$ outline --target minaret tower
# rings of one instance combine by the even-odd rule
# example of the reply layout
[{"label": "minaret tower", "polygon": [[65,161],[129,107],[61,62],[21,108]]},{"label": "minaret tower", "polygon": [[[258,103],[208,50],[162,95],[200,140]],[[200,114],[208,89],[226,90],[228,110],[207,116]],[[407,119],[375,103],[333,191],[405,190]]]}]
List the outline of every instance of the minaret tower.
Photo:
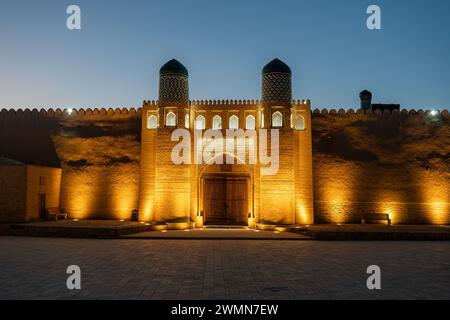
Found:
[{"label": "minaret tower", "polygon": [[[189,182],[189,174],[184,172],[190,166],[176,166],[170,161],[172,148],[171,133],[178,128],[189,127],[190,122],[189,111],[189,96],[188,71],[178,60],[172,59],[160,68],[159,99],[157,103],[144,102],[142,114],[141,156],[140,165],[140,186],[139,207],[140,219],[147,221],[161,221],[166,219],[165,214],[182,217],[189,214],[189,197],[190,193]],[[179,192],[175,198],[172,194],[176,184],[181,190],[185,190],[186,195],[185,200]]]},{"label": "minaret tower", "polygon": [[[313,197],[311,113],[309,100],[293,103],[292,96],[292,72],[288,65],[278,59],[274,59],[263,68],[262,75],[261,121],[261,127],[270,130],[279,130],[279,170],[277,174],[272,176],[260,176],[263,185],[272,187],[261,189],[261,206],[260,221],[269,220],[274,220],[276,216],[281,216],[289,212],[289,220],[282,223],[301,225],[314,224],[314,208]],[[268,144],[272,146],[273,140]]]}]

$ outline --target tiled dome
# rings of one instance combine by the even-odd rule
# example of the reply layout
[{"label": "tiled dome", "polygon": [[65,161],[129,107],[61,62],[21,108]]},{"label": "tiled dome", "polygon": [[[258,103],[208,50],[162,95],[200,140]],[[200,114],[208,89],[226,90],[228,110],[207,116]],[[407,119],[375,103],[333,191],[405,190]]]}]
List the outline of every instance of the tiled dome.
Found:
[{"label": "tiled dome", "polygon": [[278,59],[274,59],[264,67],[262,73],[263,75],[271,73],[283,73],[290,74],[292,73],[290,67],[282,61]]},{"label": "tiled dome", "polygon": [[176,59],[172,59],[162,66],[160,70],[160,74],[176,74],[181,75],[188,76],[188,71],[186,67],[178,61]]}]

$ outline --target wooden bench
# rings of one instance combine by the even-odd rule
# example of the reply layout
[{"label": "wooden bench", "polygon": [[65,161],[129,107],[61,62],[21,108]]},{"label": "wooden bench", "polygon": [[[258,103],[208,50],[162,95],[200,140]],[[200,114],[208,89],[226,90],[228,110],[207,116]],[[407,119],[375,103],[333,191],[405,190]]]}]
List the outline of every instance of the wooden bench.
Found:
[{"label": "wooden bench", "polygon": [[49,208],[46,210],[46,214],[47,220],[52,220],[56,221],[60,220],[64,220],[68,219],[68,214],[66,213],[61,212],[60,208]]},{"label": "wooden bench", "polygon": [[389,214],[383,213],[363,213],[361,216],[361,224],[366,224],[367,222],[378,221],[386,221],[388,222],[388,226],[391,226],[391,220],[389,216]]}]

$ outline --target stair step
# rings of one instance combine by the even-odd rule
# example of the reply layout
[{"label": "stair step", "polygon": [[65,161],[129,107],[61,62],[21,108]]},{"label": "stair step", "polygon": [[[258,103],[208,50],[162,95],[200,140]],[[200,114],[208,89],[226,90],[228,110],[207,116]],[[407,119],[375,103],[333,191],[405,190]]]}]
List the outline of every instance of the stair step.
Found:
[{"label": "stair step", "polygon": [[245,230],[249,228],[245,226],[244,226],[226,225],[207,225],[203,228],[208,229],[228,229]]}]

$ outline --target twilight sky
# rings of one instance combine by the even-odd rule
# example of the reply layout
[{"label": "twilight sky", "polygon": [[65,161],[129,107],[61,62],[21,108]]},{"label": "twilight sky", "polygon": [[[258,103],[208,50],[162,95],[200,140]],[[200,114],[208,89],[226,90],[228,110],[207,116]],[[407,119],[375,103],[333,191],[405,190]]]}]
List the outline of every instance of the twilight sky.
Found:
[{"label": "twilight sky", "polygon": [[[389,103],[401,103],[403,107],[450,109],[450,1],[446,0],[269,0],[77,0],[27,0],[0,0],[0,108],[21,107],[140,107],[143,99],[158,99],[158,69],[168,60],[175,57],[189,69],[191,99],[260,99],[260,72],[266,63],[277,57],[290,65],[294,76],[293,89],[295,99],[311,98],[313,107],[359,107],[359,91],[367,88],[374,93],[374,102]],[[82,13],[82,31],[69,31],[66,27],[66,8],[72,4],[80,5]],[[382,12],[382,31],[369,31],[366,26],[366,8],[372,4],[380,5]]]}]

